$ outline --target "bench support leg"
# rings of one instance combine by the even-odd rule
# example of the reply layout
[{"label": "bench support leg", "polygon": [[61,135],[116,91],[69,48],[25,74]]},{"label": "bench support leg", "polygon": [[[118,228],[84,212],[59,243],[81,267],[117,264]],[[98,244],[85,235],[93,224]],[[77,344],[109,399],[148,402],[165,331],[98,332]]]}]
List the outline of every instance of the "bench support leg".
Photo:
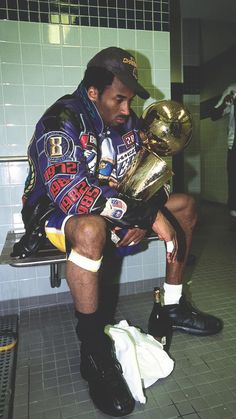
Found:
[{"label": "bench support leg", "polygon": [[61,278],[60,274],[59,263],[54,263],[56,264],[50,264],[50,283],[52,288],[56,288],[55,287],[59,288],[61,284]]}]

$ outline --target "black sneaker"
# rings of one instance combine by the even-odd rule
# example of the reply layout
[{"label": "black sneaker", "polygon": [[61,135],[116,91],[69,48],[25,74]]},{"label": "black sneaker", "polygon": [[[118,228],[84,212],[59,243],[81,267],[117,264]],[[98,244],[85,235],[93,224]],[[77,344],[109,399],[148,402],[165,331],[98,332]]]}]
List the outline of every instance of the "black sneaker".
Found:
[{"label": "black sneaker", "polygon": [[130,414],[133,410],[135,405],[135,401],[131,393],[122,373],[122,368],[115,355],[113,347],[104,351],[95,350],[89,353],[84,349],[82,343],[81,348],[81,360],[80,369],[82,377],[88,382],[89,390],[91,398],[98,409],[100,409],[102,412],[111,416],[120,417]]},{"label": "black sneaker", "polygon": [[223,327],[223,323],[222,320],[212,315],[207,314],[199,310],[192,306],[190,302],[186,300],[185,295],[180,298],[179,304],[172,305],[168,305],[163,307],[167,312],[171,320],[173,330],[180,330],[187,333],[197,335],[206,336],[215,334],[221,331]]}]

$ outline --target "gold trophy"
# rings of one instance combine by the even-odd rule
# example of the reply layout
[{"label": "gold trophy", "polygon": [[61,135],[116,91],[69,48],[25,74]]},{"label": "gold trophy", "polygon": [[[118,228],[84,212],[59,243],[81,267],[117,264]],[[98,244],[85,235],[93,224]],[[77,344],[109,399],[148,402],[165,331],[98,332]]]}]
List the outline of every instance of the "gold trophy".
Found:
[{"label": "gold trophy", "polygon": [[188,110],[180,103],[170,100],[163,100],[152,104],[145,109],[141,117],[141,122],[140,135],[142,143],[142,147],[135,157],[132,163],[118,187],[122,193],[134,199],[147,201],[165,184],[170,180],[173,175],[172,171],[164,160],[160,156],[171,156],[183,150],[190,142],[192,135],[192,119]]},{"label": "gold trophy", "polygon": [[143,146],[137,154],[128,170],[119,185],[118,190],[129,197],[138,200],[142,200],[146,201],[150,199],[161,187],[171,179],[173,173],[168,167],[166,162],[159,157],[156,153],[151,151],[147,148]]},{"label": "gold trophy", "polygon": [[155,102],[145,109],[141,117],[141,136],[143,145],[160,156],[172,156],[178,153],[187,147],[192,137],[192,118],[190,112],[180,103],[170,100],[162,100],[164,101]]}]

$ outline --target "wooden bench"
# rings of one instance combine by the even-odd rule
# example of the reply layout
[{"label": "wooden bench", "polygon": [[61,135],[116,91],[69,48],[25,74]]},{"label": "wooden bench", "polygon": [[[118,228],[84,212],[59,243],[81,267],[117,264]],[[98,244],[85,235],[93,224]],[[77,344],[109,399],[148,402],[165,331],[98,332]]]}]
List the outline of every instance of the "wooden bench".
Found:
[{"label": "wooden bench", "polygon": [[[62,264],[66,262],[66,254],[62,252],[57,249],[48,241],[46,241],[43,247],[39,249],[37,253],[29,257],[24,258],[20,259],[15,257],[10,256],[15,243],[18,242],[24,233],[24,230],[8,231],[4,245],[2,251],[0,258],[0,264],[7,264],[14,267],[30,267],[35,266],[50,265],[50,284],[52,288],[60,287],[61,283],[61,270]],[[145,238],[150,241],[158,240],[157,236],[153,234]]]}]

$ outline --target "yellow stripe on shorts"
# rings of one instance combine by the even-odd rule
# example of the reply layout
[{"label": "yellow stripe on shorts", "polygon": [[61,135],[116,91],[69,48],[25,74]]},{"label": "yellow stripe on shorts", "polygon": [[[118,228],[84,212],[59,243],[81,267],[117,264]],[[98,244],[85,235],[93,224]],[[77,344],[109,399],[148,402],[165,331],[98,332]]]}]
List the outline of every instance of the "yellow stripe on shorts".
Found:
[{"label": "yellow stripe on shorts", "polygon": [[50,242],[58,249],[63,252],[66,252],[65,236],[63,232],[62,231],[52,227],[49,227],[45,226],[45,229],[46,235]]}]

